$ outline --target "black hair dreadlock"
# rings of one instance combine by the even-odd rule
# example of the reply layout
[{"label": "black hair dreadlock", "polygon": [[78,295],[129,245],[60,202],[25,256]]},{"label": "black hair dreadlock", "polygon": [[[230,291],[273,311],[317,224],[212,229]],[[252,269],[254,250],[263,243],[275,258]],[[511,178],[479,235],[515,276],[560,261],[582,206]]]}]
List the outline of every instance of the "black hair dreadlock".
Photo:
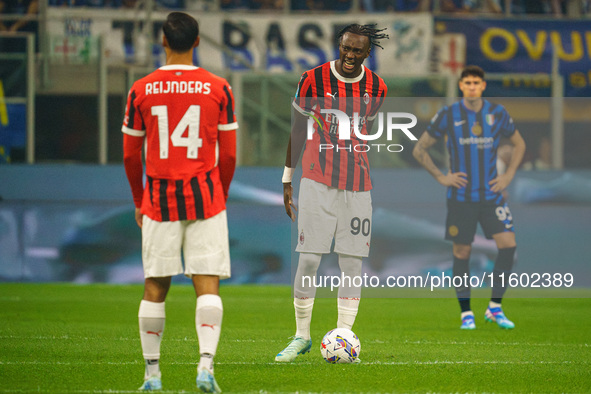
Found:
[{"label": "black hair dreadlock", "polygon": [[379,33],[387,29],[386,28],[380,29],[375,28],[376,24],[361,25],[359,24],[351,24],[344,27],[338,34],[337,39],[338,43],[340,43],[342,37],[345,33],[349,32],[353,34],[364,36],[368,37],[370,41],[370,47],[377,46],[383,49],[383,47],[379,44],[379,40],[385,39],[389,39],[389,35],[384,33]]}]

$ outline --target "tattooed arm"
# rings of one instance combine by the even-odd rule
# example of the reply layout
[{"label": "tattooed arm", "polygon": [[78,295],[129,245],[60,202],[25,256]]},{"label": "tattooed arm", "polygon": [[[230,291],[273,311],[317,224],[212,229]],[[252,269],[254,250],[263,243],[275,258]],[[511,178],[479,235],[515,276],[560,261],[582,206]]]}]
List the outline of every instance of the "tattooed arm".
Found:
[{"label": "tattooed arm", "polygon": [[467,181],[467,174],[463,172],[452,173],[451,171],[444,175],[435,165],[428,151],[437,141],[437,140],[426,132],[424,132],[417,142],[412,152],[414,157],[438,182],[444,186],[452,186],[458,188],[466,187]]}]

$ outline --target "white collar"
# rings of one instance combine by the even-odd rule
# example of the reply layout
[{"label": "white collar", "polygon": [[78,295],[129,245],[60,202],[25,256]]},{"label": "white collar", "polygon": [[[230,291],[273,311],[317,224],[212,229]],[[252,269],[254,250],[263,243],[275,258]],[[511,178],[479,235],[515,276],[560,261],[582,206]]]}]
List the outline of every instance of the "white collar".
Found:
[{"label": "white collar", "polygon": [[365,71],[365,67],[363,64],[361,68],[361,73],[356,77],[352,78],[348,78],[343,76],[338,73],[335,66],[336,62],[336,60],[334,60],[330,62],[330,67],[332,72],[338,80],[339,80],[345,83],[354,83],[358,82],[364,77]]},{"label": "white collar", "polygon": [[173,64],[169,65],[165,65],[159,68],[161,70],[194,70],[200,68],[193,65],[176,64]]}]

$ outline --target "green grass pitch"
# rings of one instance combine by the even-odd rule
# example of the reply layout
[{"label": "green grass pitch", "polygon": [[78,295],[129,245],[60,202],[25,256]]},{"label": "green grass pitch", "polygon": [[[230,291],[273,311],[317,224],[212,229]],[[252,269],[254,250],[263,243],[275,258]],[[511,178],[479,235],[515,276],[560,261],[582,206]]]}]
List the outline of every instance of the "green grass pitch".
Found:
[{"label": "green grass pitch", "polygon": [[[508,331],[484,322],[483,314],[487,299],[473,299],[478,330],[468,332],[459,330],[459,309],[454,299],[363,298],[354,328],[361,341],[361,365],[329,365],[320,357],[319,344],[324,333],[336,325],[336,299],[317,299],[312,320],[313,347],[311,353],[301,356],[292,364],[274,363],[274,355],[288,343],[288,337],[294,333],[293,304],[289,286],[222,286],[224,317],[221,340],[216,358],[216,378],[224,392],[326,392],[404,393],[413,392],[473,392],[477,393],[558,392],[582,393],[591,391],[591,298],[513,298],[504,302],[507,315],[516,322],[516,329]],[[53,392],[57,393],[132,392],[143,382],[143,366],[137,324],[137,315],[142,286],[43,284],[0,284],[0,392]],[[165,392],[194,392],[198,347],[194,325],[195,298],[191,287],[173,284],[167,302],[167,318],[162,350],[161,365]]]}]

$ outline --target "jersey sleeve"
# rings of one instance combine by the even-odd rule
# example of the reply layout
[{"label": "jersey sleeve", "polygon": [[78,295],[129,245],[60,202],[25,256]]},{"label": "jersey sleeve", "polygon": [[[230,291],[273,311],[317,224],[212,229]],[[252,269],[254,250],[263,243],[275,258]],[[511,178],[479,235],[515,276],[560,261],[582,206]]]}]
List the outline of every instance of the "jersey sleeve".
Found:
[{"label": "jersey sleeve", "polygon": [[515,125],[512,118],[509,114],[504,107],[501,106],[500,114],[501,120],[500,132],[502,136],[509,138],[515,133],[516,129]]},{"label": "jersey sleeve", "polygon": [[311,85],[311,78],[306,71],[301,77],[296,91],[294,100],[293,105],[296,110],[304,115],[309,115],[309,109],[311,109],[315,103],[312,102],[313,98],[312,86]]},{"label": "jersey sleeve", "polygon": [[139,137],[144,137],[146,132],[145,131],[145,127],[142,116],[140,111],[137,107],[137,99],[136,86],[134,85],[130,91],[128,95],[125,113],[124,120],[122,128],[122,132],[129,135]]},{"label": "jersey sleeve", "polygon": [[442,138],[446,134],[448,121],[448,108],[449,107],[445,106],[437,112],[437,114],[432,118],[430,123],[428,126],[426,131],[433,137],[437,139]]},{"label": "jersey sleeve", "polygon": [[124,167],[131,188],[134,204],[137,209],[141,207],[143,196],[143,181],[142,179],[143,173],[142,154],[143,138],[136,138],[128,134],[124,134],[123,139],[123,149]]},{"label": "jersey sleeve", "polygon": [[221,104],[220,116],[218,122],[218,130],[222,131],[235,130],[238,128],[238,124],[234,110],[235,110],[234,99],[233,93],[230,85],[226,82],[223,87],[223,98]]}]

